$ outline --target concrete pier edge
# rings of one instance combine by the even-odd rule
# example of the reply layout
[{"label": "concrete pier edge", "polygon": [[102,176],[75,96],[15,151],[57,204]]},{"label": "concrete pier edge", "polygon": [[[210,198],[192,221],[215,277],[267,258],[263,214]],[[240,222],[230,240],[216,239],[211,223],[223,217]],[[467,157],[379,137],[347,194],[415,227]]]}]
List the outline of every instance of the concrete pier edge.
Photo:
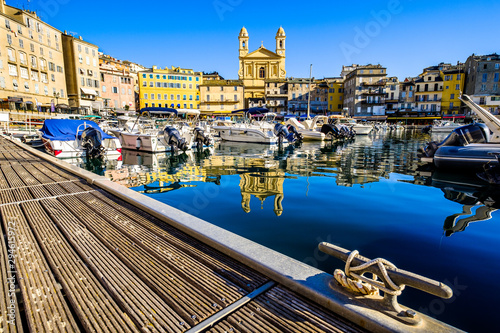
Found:
[{"label": "concrete pier edge", "polygon": [[362,327],[373,332],[461,332],[458,329],[423,314],[417,313],[423,319],[422,323],[416,326],[410,326],[402,323],[376,310],[369,308],[353,296],[346,293],[339,287],[335,289],[330,288],[329,284],[333,276],[306,264],[221,228],[203,220],[122,186],[107,179],[58,159],[9,137],[3,136],[36,156],[56,165],[62,169],[71,173],[137,207],[206,244],[252,268],[284,286]]}]

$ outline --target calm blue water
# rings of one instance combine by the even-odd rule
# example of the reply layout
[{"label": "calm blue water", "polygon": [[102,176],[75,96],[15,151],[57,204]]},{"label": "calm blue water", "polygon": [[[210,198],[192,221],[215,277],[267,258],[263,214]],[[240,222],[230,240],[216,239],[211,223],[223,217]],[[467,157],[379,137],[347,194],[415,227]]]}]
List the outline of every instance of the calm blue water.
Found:
[{"label": "calm blue water", "polygon": [[495,207],[500,208],[500,188],[488,185],[472,175],[425,171],[418,169],[417,149],[432,138],[417,132],[404,131],[400,133],[378,133],[367,136],[358,136],[353,142],[335,143],[307,143],[282,150],[265,146],[234,143],[221,143],[204,155],[182,155],[174,158],[164,155],[141,154],[124,151],[123,162],[115,163],[100,171],[113,180],[249,239],[330,273],[336,268],[344,268],[344,262],[325,256],[317,250],[318,242],[326,241],[351,250],[357,249],[361,255],[370,258],[384,257],[402,269],[417,273],[448,284],[455,292],[451,300],[443,300],[408,287],[398,299],[401,303],[462,329],[470,331],[494,330],[493,320],[500,293],[497,282],[500,275],[500,214]]}]

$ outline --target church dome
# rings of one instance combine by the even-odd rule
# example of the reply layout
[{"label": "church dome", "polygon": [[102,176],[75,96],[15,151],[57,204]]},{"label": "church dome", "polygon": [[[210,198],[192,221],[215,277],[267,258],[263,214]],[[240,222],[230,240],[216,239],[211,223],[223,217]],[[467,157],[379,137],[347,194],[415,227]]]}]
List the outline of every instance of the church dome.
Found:
[{"label": "church dome", "polygon": [[280,27],[277,32],[277,36],[285,36],[285,32],[283,28],[281,27]]},{"label": "church dome", "polygon": [[248,36],[248,33],[245,27],[243,27],[240,31],[239,36]]}]

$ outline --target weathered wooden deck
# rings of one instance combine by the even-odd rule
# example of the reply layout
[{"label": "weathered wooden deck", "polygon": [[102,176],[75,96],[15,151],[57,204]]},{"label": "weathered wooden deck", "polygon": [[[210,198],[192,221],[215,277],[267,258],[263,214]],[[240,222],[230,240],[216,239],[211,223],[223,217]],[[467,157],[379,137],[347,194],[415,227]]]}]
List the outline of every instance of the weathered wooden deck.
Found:
[{"label": "weathered wooden deck", "polygon": [[136,332],[140,331],[183,332],[188,330],[218,332],[356,332],[362,329],[226,255],[208,246],[161,220],[45,160],[4,138],[0,138],[0,209],[2,234],[0,257],[1,270],[0,305],[1,309],[0,332],[78,332]]}]

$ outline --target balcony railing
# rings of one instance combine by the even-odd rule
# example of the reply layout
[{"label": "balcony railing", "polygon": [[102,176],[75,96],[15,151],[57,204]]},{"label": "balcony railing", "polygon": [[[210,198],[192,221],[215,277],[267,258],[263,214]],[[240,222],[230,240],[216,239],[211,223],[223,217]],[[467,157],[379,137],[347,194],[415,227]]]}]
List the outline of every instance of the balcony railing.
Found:
[{"label": "balcony railing", "polygon": [[238,103],[240,102],[239,98],[238,100],[232,100],[226,99],[228,100],[202,100],[202,103],[213,104],[222,104],[220,103],[227,104],[231,104]]},{"label": "balcony railing", "polygon": [[386,82],[376,82],[372,83],[366,82],[364,82],[360,85],[365,86],[385,86],[386,84]]},{"label": "balcony railing", "polygon": [[385,92],[376,91],[373,91],[369,92],[362,92],[362,95],[385,95]]}]

